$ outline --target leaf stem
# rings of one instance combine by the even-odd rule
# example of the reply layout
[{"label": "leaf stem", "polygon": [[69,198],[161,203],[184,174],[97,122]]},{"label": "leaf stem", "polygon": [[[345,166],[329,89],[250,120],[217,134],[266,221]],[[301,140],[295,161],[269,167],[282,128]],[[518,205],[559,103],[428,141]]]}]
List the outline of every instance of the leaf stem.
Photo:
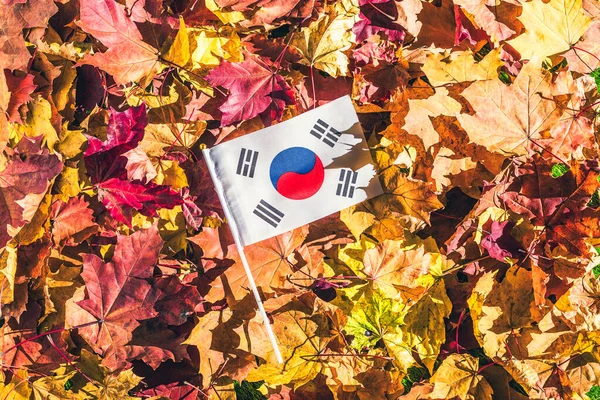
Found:
[{"label": "leaf stem", "polygon": [[478,372],[477,370],[476,374],[480,374],[482,371],[491,366],[497,364],[497,362],[493,361],[490,363],[485,365],[478,369]]},{"label": "leaf stem", "polygon": [[459,335],[459,329],[462,322],[466,314],[466,310],[464,308],[461,313],[457,322],[455,336],[455,340],[457,349],[457,354],[460,354]]},{"label": "leaf stem", "polygon": [[569,165],[569,163],[559,157],[541,145],[534,140],[530,138],[528,140],[535,145],[538,146],[541,150],[546,152],[555,158],[562,163],[566,165]]},{"label": "leaf stem", "polygon": [[295,31],[291,32],[290,36],[287,42],[284,47],[284,48],[275,61],[276,66],[276,70],[275,73],[279,73],[278,72],[281,68],[281,63],[289,46],[290,46],[291,40],[293,39],[295,32],[293,32]]},{"label": "leaf stem", "polygon": [[346,354],[326,353],[321,353],[314,356],[319,357],[343,357],[364,358],[370,358],[386,360],[390,361],[394,359],[393,357],[388,357],[376,355],[364,354]]},{"label": "leaf stem", "polygon": [[580,48],[576,46],[572,46],[573,50],[577,51],[578,50],[586,53],[590,55],[595,58],[598,62],[600,62],[600,58],[597,57],[597,56],[590,52],[584,49]]},{"label": "leaf stem", "polygon": [[29,381],[28,379],[24,379],[20,377],[17,375],[12,375],[14,376],[20,379],[21,379],[21,381],[15,384],[11,389],[6,395],[3,400],[7,400],[12,392],[15,391],[18,386],[24,383],[29,383]]},{"label": "leaf stem", "polygon": [[97,382],[96,382],[89,377],[83,372],[75,365],[74,365],[70,359],[54,342],[51,336],[46,336],[46,337],[50,343],[54,348],[67,363],[72,367],[80,374],[89,382],[94,386],[97,386]]},{"label": "leaf stem", "polygon": [[183,381],[183,384],[192,388],[196,390],[207,398],[209,397],[208,395],[197,386],[187,381]]},{"label": "leaf stem", "polygon": [[316,108],[317,98],[315,88],[314,72],[314,68],[312,64],[311,63],[310,70],[310,76],[312,88],[313,102],[312,108],[314,109]]},{"label": "leaf stem", "polygon": [[27,338],[20,342],[14,345],[5,351],[1,353],[3,355],[21,346],[26,343],[31,342],[38,339],[55,333],[59,333],[68,330],[78,329],[82,328],[96,324],[103,323],[102,319],[75,326],[68,329],[64,327],[48,331],[31,337],[32,338]]},{"label": "leaf stem", "polygon": [[[196,108],[194,108],[191,113],[189,118],[184,125],[179,131],[175,138],[175,140],[171,143],[169,147],[163,154],[159,159],[159,163],[161,162],[167,153],[169,153],[175,144],[175,143],[179,141],[181,145],[185,147],[185,144],[180,141],[180,139],[185,130],[189,125],[192,118],[196,110]],[[193,152],[190,150],[189,152],[193,157],[196,162],[198,162],[198,160]]]},{"label": "leaf stem", "polygon": [[600,101],[597,101],[592,104],[587,106],[582,109],[575,115],[575,119],[576,119],[583,113],[589,109],[595,106],[596,105],[600,104]]}]

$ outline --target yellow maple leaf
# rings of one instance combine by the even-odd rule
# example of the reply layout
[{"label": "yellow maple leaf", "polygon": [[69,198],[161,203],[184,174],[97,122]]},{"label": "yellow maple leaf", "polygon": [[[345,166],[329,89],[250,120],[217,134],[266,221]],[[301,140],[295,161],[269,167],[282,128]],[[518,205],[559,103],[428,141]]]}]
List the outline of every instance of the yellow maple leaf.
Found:
[{"label": "yellow maple leaf", "polygon": [[224,323],[231,318],[232,312],[228,309],[220,311],[212,311],[199,318],[195,326],[187,339],[182,344],[197,347],[200,357],[199,372],[202,376],[204,387],[209,386],[212,378],[212,374],[216,373],[219,367],[224,360],[224,356],[221,352],[211,349],[213,337],[212,331],[220,325]]},{"label": "yellow maple leaf", "polygon": [[593,19],[584,14],[581,0],[552,0],[546,3],[541,0],[534,0],[529,2],[522,2],[523,11],[519,19],[526,27],[523,34],[507,42],[513,47],[526,59],[531,59],[534,54],[542,58],[569,50],[582,36]]},{"label": "yellow maple leaf", "polygon": [[38,95],[32,101],[27,104],[28,110],[26,116],[23,120],[23,124],[14,123],[9,126],[10,140],[15,143],[18,143],[24,135],[28,137],[34,137],[42,135],[43,138],[42,143],[51,150],[54,150],[55,145],[59,142],[58,134],[52,123],[52,111],[50,102]]},{"label": "yellow maple leaf", "polygon": [[3,304],[8,304],[13,302],[14,298],[14,289],[17,266],[17,248],[10,244],[0,251],[0,299]]},{"label": "yellow maple leaf", "polygon": [[[325,349],[331,338],[328,321],[323,314],[316,314],[311,315],[312,309],[292,295],[277,299],[265,302],[265,308],[270,309],[270,303],[287,304],[282,309],[286,310],[273,315],[273,330],[279,342],[284,363],[280,364],[276,362],[268,341],[264,341],[264,346],[269,346],[267,352],[261,351],[268,355],[267,362],[259,367],[250,371],[246,380],[251,381],[265,380],[272,385],[276,385],[292,383],[297,388],[314,379],[326,365],[327,357]],[[283,303],[282,300],[288,300],[289,304]]]},{"label": "yellow maple leaf", "polygon": [[300,33],[295,35],[291,43],[301,54],[303,58],[299,62],[310,67],[313,67],[325,72],[334,77],[343,76],[348,75],[348,57],[344,52],[351,47],[353,34],[351,30],[355,21],[355,16],[332,12],[323,16],[306,27],[302,29]]},{"label": "yellow maple leaf", "polygon": [[195,48],[191,56],[192,68],[199,68],[214,67],[220,64],[222,59],[233,62],[239,62],[243,61],[240,38],[234,29],[230,27],[223,27],[217,30],[213,28],[191,29],[189,31],[195,43]]},{"label": "yellow maple leaf", "polygon": [[408,133],[418,136],[422,140],[426,150],[439,141],[439,136],[432,124],[431,118],[442,115],[453,116],[460,112],[461,108],[461,104],[449,96],[447,88],[438,88],[434,95],[425,99],[408,100],[409,107],[409,111],[405,118],[405,123],[403,127]]},{"label": "yellow maple leaf", "polygon": [[477,283],[468,301],[473,321],[475,335],[488,356],[503,356],[506,351],[506,339],[522,328],[530,326],[531,318],[530,304],[533,300],[533,290],[530,272],[518,266],[512,266],[506,273],[504,280],[498,284],[495,280],[497,271],[485,273]]},{"label": "yellow maple leaf", "polygon": [[452,309],[452,303],[446,293],[445,285],[443,279],[438,279],[427,291],[425,295],[414,304],[409,310],[405,318],[405,324],[406,340],[410,345],[414,347],[420,358],[427,368],[432,374],[435,361],[439,354],[441,345],[445,342],[446,337],[445,330],[440,328],[444,323],[444,318],[448,318]]},{"label": "yellow maple leaf", "polygon": [[[10,383],[4,383],[0,383],[0,394],[1,398],[6,399],[29,399],[32,392],[29,379],[30,379],[27,369],[16,369]],[[6,382],[6,378],[3,372],[2,381]]]},{"label": "yellow maple leaf", "polygon": [[491,400],[493,391],[491,387],[484,377],[478,374],[479,364],[478,359],[468,354],[452,354],[445,359],[430,380],[434,385],[434,389],[431,395],[432,399],[443,399],[458,398],[464,400]]},{"label": "yellow maple leaf", "polygon": [[190,59],[190,45],[188,36],[188,32],[182,17],[180,17],[180,27],[177,34],[174,39],[168,51],[162,57],[163,59],[172,63],[179,66],[183,66],[187,64]]},{"label": "yellow maple leaf", "polygon": [[471,50],[452,52],[447,51],[439,52],[427,52],[422,69],[425,73],[430,83],[434,86],[438,86],[450,83],[457,83],[490,79],[497,77],[497,69],[504,64],[500,57],[501,48],[496,48],[491,51],[482,59],[478,63],[475,59],[474,54]]},{"label": "yellow maple leaf", "polygon": [[175,149],[179,149],[183,148],[188,149],[192,147],[202,134],[206,126],[206,121],[196,121],[192,123],[158,124],[149,124],[146,128],[146,132],[143,139],[140,143],[141,148],[151,157],[161,157],[168,148]]}]

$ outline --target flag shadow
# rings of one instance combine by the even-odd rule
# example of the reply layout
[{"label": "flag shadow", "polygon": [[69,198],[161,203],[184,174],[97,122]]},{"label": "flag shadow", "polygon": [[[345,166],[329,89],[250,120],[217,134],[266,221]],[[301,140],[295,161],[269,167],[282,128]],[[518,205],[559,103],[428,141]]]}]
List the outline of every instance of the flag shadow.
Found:
[{"label": "flag shadow", "polygon": [[[357,122],[346,130],[340,132],[342,135],[337,143],[340,154],[332,158],[331,162],[325,166],[326,170],[330,169],[349,168],[355,171],[360,169],[371,162],[371,156],[363,136],[362,129],[359,122]],[[355,147],[361,147],[360,152],[369,155],[366,158],[364,154],[356,156],[358,151]]]},{"label": "flag shadow", "polygon": [[340,172],[336,195],[348,196],[353,197],[353,193],[356,191],[363,193],[362,198],[369,197],[366,191],[373,191],[375,187],[379,185],[379,182],[375,182],[378,178],[373,164],[371,155],[359,122],[356,122],[349,128],[341,132],[340,138],[336,145],[336,154],[331,158],[331,162],[325,165],[325,170],[339,170]]}]

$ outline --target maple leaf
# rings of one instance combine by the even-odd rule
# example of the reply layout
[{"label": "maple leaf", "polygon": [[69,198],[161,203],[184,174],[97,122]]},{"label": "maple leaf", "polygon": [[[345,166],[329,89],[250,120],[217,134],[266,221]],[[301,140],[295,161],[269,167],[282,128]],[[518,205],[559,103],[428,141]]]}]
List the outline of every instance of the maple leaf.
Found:
[{"label": "maple leaf", "polygon": [[512,46],[526,59],[531,59],[534,54],[541,58],[553,55],[570,49],[581,37],[592,20],[584,12],[582,6],[582,0],[555,0],[545,3],[540,0],[522,3],[523,13],[519,18],[526,27],[523,34],[507,42]]},{"label": "maple leaf", "polygon": [[137,147],[144,135],[144,129],[147,124],[146,108],[145,103],[137,107],[132,107],[123,112],[111,111],[107,132],[107,138],[104,142],[97,138],[92,136],[88,136],[88,147],[84,154],[84,159],[87,171],[90,176],[93,183],[97,183],[115,176],[119,177],[123,174],[127,160],[117,160],[120,156]]},{"label": "maple leaf", "polygon": [[103,53],[98,53],[84,57],[83,62],[97,67],[112,75],[118,84],[124,84],[134,81],[142,81],[151,74],[158,72],[162,67],[158,60],[159,50],[144,42],[141,34],[131,17],[127,12],[125,8],[113,0],[83,0],[80,4],[80,19],[78,24],[83,30],[102,42],[109,49]]},{"label": "maple leaf", "polygon": [[[80,369],[73,372],[84,372],[93,382],[85,381],[81,383],[78,382],[77,375],[73,376],[69,392],[76,392],[78,396],[92,396],[101,399],[117,398],[126,399],[132,399],[130,392],[141,382],[142,378],[133,373],[132,369],[126,369],[113,373],[106,367],[100,364],[102,359],[83,348],[80,357],[76,365]],[[69,387],[68,383],[64,382],[63,387]],[[60,368],[58,372],[64,372]],[[77,381],[78,384],[72,384]]]},{"label": "maple leaf", "polygon": [[162,279],[158,281],[155,287],[161,290],[161,294],[156,303],[155,308],[158,313],[161,320],[170,325],[180,325],[186,322],[189,316],[196,311],[202,311],[201,307],[202,299],[196,287],[189,285],[182,284],[177,277],[169,277],[171,278]]},{"label": "maple leaf", "polygon": [[531,315],[530,304],[533,300],[533,290],[530,272],[513,265],[507,272],[503,281],[499,283],[495,282],[496,271],[492,272],[486,272],[477,283],[468,301],[472,314],[475,335],[483,347],[486,353],[495,356],[501,356],[507,351],[505,344],[509,337],[520,329],[531,326]]},{"label": "maple leaf", "polygon": [[375,216],[385,216],[391,213],[397,213],[406,217],[406,221],[402,221],[408,229],[413,229],[420,224],[429,222],[429,213],[443,207],[427,183],[411,180],[405,176],[399,168],[395,167],[390,167],[384,171],[382,175],[384,190],[384,194],[366,202],[370,205],[368,208],[374,210]]},{"label": "maple leaf", "polygon": [[373,348],[378,341],[382,340],[389,354],[393,356],[396,365],[404,371],[415,362],[404,339],[404,334],[401,328],[407,311],[406,305],[398,301],[394,301],[377,291],[362,297],[356,304],[345,328],[348,334],[355,336],[351,346],[360,351],[364,348]]},{"label": "maple leaf", "polygon": [[436,90],[434,95],[425,99],[414,100],[410,99],[408,101],[410,109],[408,113],[405,117],[405,123],[402,128],[409,133],[417,136],[422,139],[424,145],[426,150],[439,141],[439,136],[432,124],[431,118],[442,115],[451,116],[457,115],[461,109],[460,103],[448,96],[448,92],[444,87]]},{"label": "maple leaf", "polygon": [[223,87],[229,90],[228,99],[218,108],[223,112],[222,127],[242,120],[250,119],[266,111],[268,120],[275,120],[280,118],[286,105],[295,103],[294,97],[289,87],[283,78],[263,61],[257,57],[248,55],[242,63],[233,63],[226,61],[222,62],[218,67],[212,70],[206,78],[209,83]]},{"label": "maple leaf", "polygon": [[22,316],[20,323],[15,319],[9,320],[8,326],[3,329],[3,333],[14,332],[10,335],[6,335],[2,341],[2,363],[3,367],[8,366],[15,368],[22,368],[26,370],[28,366],[42,373],[48,373],[57,367],[62,362],[62,358],[52,345],[50,340],[62,351],[66,351],[67,345],[56,332],[42,342],[38,342],[30,339],[36,336],[34,327],[36,319],[39,318],[41,309],[38,305],[29,304]]},{"label": "maple leaf", "polygon": [[452,354],[445,359],[431,379],[434,384],[434,389],[430,396],[434,398],[450,398],[457,397],[461,399],[492,399],[493,390],[485,378],[479,374],[479,361],[474,357],[468,354]]},{"label": "maple leaf", "polygon": [[343,53],[350,48],[352,44],[351,39],[351,29],[354,22],[354,16],[340,15],[332,12],[323,16],[306,27],[302,29],[299,35],[295,35],[290,43],[302,54],[301,64],[316,68],[325,72],[331,76],[335,77],[348,75],[348,57]]},{"label": "maple leaf", "polygon": [[475,56],[471,50],[455,52],[432,52],[427,54],[422,69],[433,86],[440,86],[449,83],[460,83],[470,81],[476,81],[494,79],[497,75],[497,69],[503,65],[500,54],[500,49],[498,48],[491,51],[483,57],[480,61],[476,62]]},{"label": "maple leaf", "polygon": [[[192,123],[178,123],[150,124],[146,126],[144,137],[140,144],[141,149],[151,157],[166,158],[165,151],[167,149],[173,151],[184,151],[189,152],[189,150],[198,140],[206,128],[206,121],[196,121]],[[169,118],[166,114],[163,118]]]},{"label": "maple leaf", "polygon": [[[569,172],[558,178],[553,178],[551,172],[552,164],[537,158],[529,163],[521,166],[513,184],[518,188],[518,192],[513,189],[515,186],[509,185],[506,192],[500,196],[507,207],[519,214],[527,215],[535,225],[543,227],[548,240],[554,240],[576,255],[583,254],[583,240],[587,237],[597,237],[598,230],[589,225],[588,217],[595,212],[585,209],[588,202],[597,188],[597,177],[599,172],[596,163],[579,165],[574,172]],[[577,221],[568,217],[578,215]]]},{"label": "maple leaf", "polygon": [[383,33],[387,36],[389,40],[396,41],[403,41],[405,34],[404,28],[396,22],[399,16],[396,2],[392,0],[361,0],[359,2],[361,19],[352,29],[356,36],[356,41],[363,41],[377,33]]},{"label": "maple leaf", "polygon": [[[324,364],[321,354],[325,352],[326,347],[331,339],[328,327],[328,320],[323,314],[317,313],[311,315],[312,308],[303,298],[287,297],[288,304],[272,311],[274,321],[273,330],[283,344],[284,351],[282,355],[284,363],[280,365],[274,362],[272,351],[268,351],[269,363],[264,364],[250,372],[247,379],[253,381],[267,377],[276,384],[284,384],[293,382],[294,386],[298,387],[314,379],[323,368]],[[314,294],[308,299],[314,299]],[[264,306],[269,307],[269,301]],[[278,304],[277,300],[272,303]]]},{"label": "maple leaf", "polygon": [[9,103],[6,109],[8,116],[8,121],[13,122],[22,122],[18,111],[19,107],[32,99],[30,96],[35,90],[37,86],[33,83],[34,79],[34,75],[28,74],[21,76],[15,76],[12,74],[7,74],[5,71],[6,79],[6,84],[8,89],[11,93]]},{"label": "maple leaf", "polygon": [[[495,43],[505,40],[515,34],[515,31],[499,20],[500,16],[504,16],[504,13],[500,14],[496,7],[505,3],[487,0],[457,0],[453,3],[460,7],[467,12],[477,26],[484,30],[489,35],[491,40]],[[507,18],[504,18],[504,21],[511,21]],[[494,11],[490,10],[490,7],[494,7]]]},{"label": "maple leaf", "polygon": [[175,65],[185,66],[191,58],[189,46],[190,47],[188,33],[184,20],[181,16],[179,22],[180,27],[173,41],[169,47],[168,51],[164,52],[163,59]]},{"label": "maple leaf", "polygon": [[51,121],[52,115],[52,107],[49,101],[36,94],[33,100],[27,103],[26,107],[23,107],[23,111],[27,111],[23,113],[23,124],[13,124],[11,127],[12,134],[20,139],[25,136],[34,140],[38,137],[42,139],[41,144],[53,151],[59,139],[56,130]]},{"label": "maple leaf", "polygon": [[475,115],[459,114],[457,117],[461,125],[467,132],[472,141],[486,147],[491,151],[498,151],[508,154],[523,155],[535,150],[539,151],[544,149],[543,145],[538,142],[559,119],[562,112],[562,105],[552,100],[551,89],[551,74],[539,68],[539,59],[534,58],[523,67],[513,84],[509,86],[505,85],[499,79],[475,82],[462,92],[462,96],[467,99],[475,111]]},{"label": "maple leaf", "polygon": [[231,310],[225,310],[221,311],[212,311],[200,317],[190,334],[183,344],[197,347],[201,360],[199,368],[199,372],[202,376],[204,386],[209,386],[212,374],[216,372],[218,368],[224,360],[223,354],[217,351],[212,349],[213,334],[212,331],[220,324],[227,321],[231,315]]},{"label": "maple leaf", "polygon": [[361,102],[374,102],[386,99],[399,87],[405,85],[409,74],[400,66],[395,63],[388,63],[385,61],[381,61],[378,66],[366,65],[361,70],[364,80],[370,84],[364,86],[361,98]]},{"label": "maple leaf", "polygon": [[567,60],[570,70],[574,72],[578,72],[583,74],[587,74],[599,67],[600,61],[595,58],[595,54],[597,54],[600,47],[596,38],[600,32],[600,21],[594,19],[575,47],[563,54]]},{"label": "maple leaf", "polygon": [[515,223],[509,221],[501,222],[493,221],[491,225],[491,231],[489,235],[485,236],[481,242],[481,246],[487,250],[491,257],[500,261],[505,261],[505,257],[514,258],[518,258],[518,251],[521,247],[517,240],[511,235],[511,232],[514,227]]},{"label": "maple leaf", "polygon": [[138,326],[140,320],[148,319],[158,315],[153,307],[160,293],[142,278],[150,277],[163,243],[155,227],[148,230],[136,232],[130,236],[120,236],[112,262],[107,263],[93,254],[83,254],[83,270],[81,275],[85,283],[87,298],[77,302],[80,311],[67,316],[71,326],[92,321],[98,321],[98,325],[91,325],[80,330],[81,334],[95,351],[103,356],[103,363],[112,369],[125,365],[124,348],[131,340],[133,330]]},{"label": "maple leaf", "polygon": [[135,180],[145,183],[152,181],[158,174],[148,155],[139,146],[131,150],[130,150],[123,154],[127,161],[125,168],[127,172],[127,179],[131,181]]},{"label": "maple leaf", "polygon": [[49,0],[32,0],[11,4],[11,1],[0,4],[0,13],[4,16],[0,22],[0,29],[3,33],[3,37],[0,40],[0,48],[3,56],[0,60],[0,69],[21,70],[27,69],[27,63],[31,57],[29,52],[26,47],[26,43],[23,36],[23,29],[27,29],[39,27],[45,27],[48,23],[50,17],[56,13],[58,9],[54,2]]},{"label": "maple leaf", "polygon": [[243,53],[240,51],[242,46],[238,35],[234,29],[223,28],[218,30],[214,29],[193,30],[192,33],[196,41],[196,48],[191,55],[192,65],[199,68],[204,67],[214,67],[219,65],[222,59],[231,62],[243,62]]},{"label": "maple leaf", "polygon": [[204,227],[203,231],[192,237],[188,237],[188,240],[197,245],[202,249],[204,259],[205,258],[225,259],[228,254],[228,247],[227,245],[233,242],[229,230],[223,224],[220,228],[214,228]]},{"label": "maple leaf", "polygon": [[404,319],[406,326],[406,342],[413,346],[418,353],[421,360],[432,374],[435,362],[440,352],[440,348],[446,339],[444,330],[438,329],[444,323],[444,319],[449,317],[452,310],[452,301],[447,297],[444,281],[440,279],[436,281],[432,286],[428,288],[424,296],[411,306]]},{"label": "maple leaf", "polygon": [[0,247],[4,247],[15,232],[10,230],[22,227],[26,222],[24,215],[26,199],[31,198],[37,199],[37,206],[42,199],[34,196],[45,193],[49,182],[61,172],[63,165],[57,156],[48,154],[46,150],[29,153],[15,152],[9,159],[6,167],[0,174],[0,209],[2,209],[0,220]]},{"label": "maple leaf", "polygon": [[52,234],[54,242],[58,244],[74,245],[79,243],[94,233],[97,226],[93,219],[93,211],[88,207],[89,205],[82,197],[78,198],[74,197],[65,202],[61,201],[55,202],[52,206],[51,214],[52,224]]},{"label": "maple leaf", "polygon": [[[307,234],[307,227],[305,226],[246,247],[244,252],[256,283],[265,293],[273,293],[275,289],[286,287],[286,277],[294,272],[292,261],[293,253],[303,242]],[[236,260],[235,264],[227,269],[221,279],[221,283],[214,283],[213,288],[222,288],[233,295],[236,300],[246,296],[248,288],[248,279],[238,255],[229,256]],[[208,301],[217,300],[217,298],[207,297]],[[219,291],[213,291],[215,295]]]},{"label": "maple leaf", "polygon": [[395,298],[397,294],[404,292],[405,296],[417,295],[419,286],[416,280],[419,276],[426,274],[429,270],[429,266],[427,262],[424,258],[424,248],[405,250],[401,241],[396,241],[386,240],[375,247],[364,252],[364,267],[361,271],[357,271],[359,276],[364,274],[369,282],[370,286],[391,298]]},{"label": "maple leaf", "polygon": [[176,191],[167,186],[159,185],[152,183],[144,184],[122,180],[115,178],[111,178],[97,185],[99,199],[108,210],[111,216],[116,220],[130,226],[132,217],[134,210],[138,210],[141,214],[149,216],[157,216],[157,208],[167,208],[171,209],[183,202]]},{"label": "maple leaf", "polygon": [[127,181],[127,166],[131,158],[127,158],[126,154],[135,149],[143,138],[147,121],[145,104],[138,107],[133,107],[123,112],[112,111],[108,126],[106,141],[102,141],[92,136],[88,137],[88,147],[84,154],[84,160],[89,174],[98,191],[98,197],[114,219],[125,224],[130,225],[134,209],[147,216],[157,216],[157,208],[171,208],[183,204],[183,200],[176,191],[165,185],[158,185],[152,182],[144,183],[138,180]]}]

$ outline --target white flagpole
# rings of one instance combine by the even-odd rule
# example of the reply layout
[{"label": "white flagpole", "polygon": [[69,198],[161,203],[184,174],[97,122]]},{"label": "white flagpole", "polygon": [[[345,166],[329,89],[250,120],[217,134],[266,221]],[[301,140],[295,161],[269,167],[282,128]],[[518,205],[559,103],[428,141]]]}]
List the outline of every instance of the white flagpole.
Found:
[{"label": "white flagpole", "polygon": [[[243,248],[237,240],[235,240],[236,247],[248,278],[249,285],[253,293],[258,306],[259,311],[261,315],[268,335],[270,340],[277,360],[279,364],[284,363],[269,319],[264,308],[261,298],[252,275],[252,273],[244,253]],[[232,224],[229,228],[233,228]]]},{"label": "white flagpole", "polygon": [[238,252],[244,268],[248,281],[256,302],[269,338],[273,348],[278,363],[282,364],[283,360],[269,319],[264,308],[261,298],[256,285],[250,268],[244,252],[244,248],[242,244],[237,226],[235,220],[231,214],[219,180],[216,176],[215,170],[207,148],[203,152],[208,168],[222,206]]}]

